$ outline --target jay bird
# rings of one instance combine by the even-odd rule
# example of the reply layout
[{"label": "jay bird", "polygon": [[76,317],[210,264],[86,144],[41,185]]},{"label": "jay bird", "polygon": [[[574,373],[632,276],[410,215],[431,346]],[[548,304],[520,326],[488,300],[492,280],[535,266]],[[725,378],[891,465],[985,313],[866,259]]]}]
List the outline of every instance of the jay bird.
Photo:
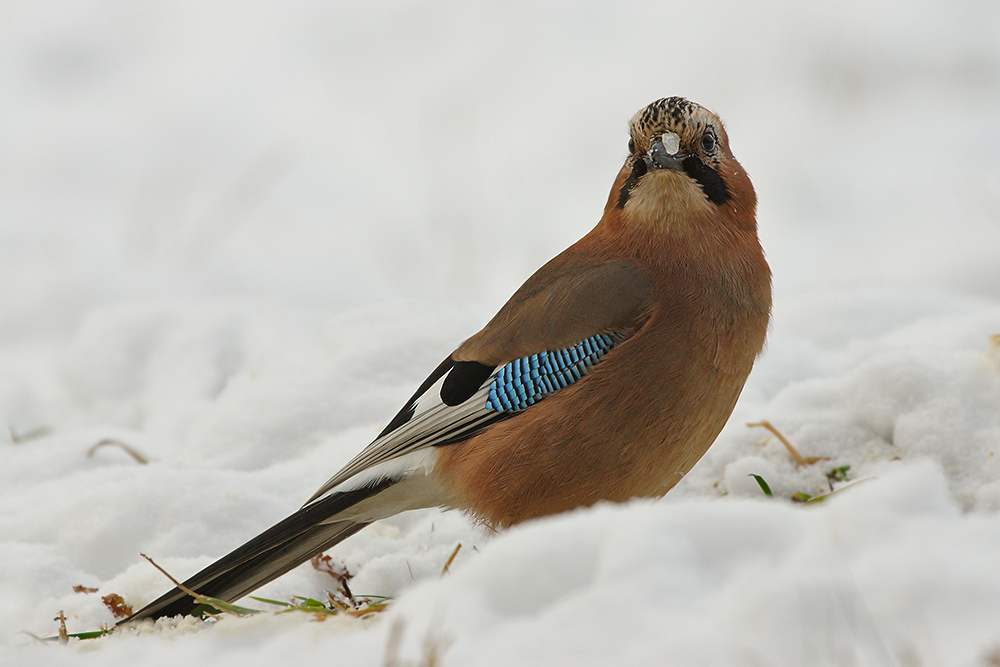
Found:
[{"label": "jay bird", "polygon": [[[765,339],[771,307],[770,272],[756,234],[756,195],[748,176],[733,155],[721,120],[706,108],[677,96],[651,102],[630,120],[629,154],[613,185],[601,219],[595,228],[532,275],[483,329],[461,344],[436,368],[377,437],[315,493],[301,509],[185,581],[186,587],[206,596],[233,602],[378,520],[407,510],[430,507],[457,508],[496,529],[593,503],[663,495],[701,458],[727,421]],[[194,599],[176,587],[125,620],[155,618],[199,611]]]}]

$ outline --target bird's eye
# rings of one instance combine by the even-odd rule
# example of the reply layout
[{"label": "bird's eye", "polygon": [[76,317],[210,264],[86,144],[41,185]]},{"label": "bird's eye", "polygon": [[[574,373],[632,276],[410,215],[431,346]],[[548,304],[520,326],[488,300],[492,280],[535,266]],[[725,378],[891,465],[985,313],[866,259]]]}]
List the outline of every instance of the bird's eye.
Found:
[{"label": "bird's eye", "polygon": [[710,153],[714,151],[716,147],[716,139],[714,135],[710,132],[706,132],[701,139],[701,146],[702,150],[706,153]]},{"label": "bird's eye", "polygon": [[628,144],[628,149],[630,154],[634,154],[635,152],[635,144],[634,139],[630,138]]}]

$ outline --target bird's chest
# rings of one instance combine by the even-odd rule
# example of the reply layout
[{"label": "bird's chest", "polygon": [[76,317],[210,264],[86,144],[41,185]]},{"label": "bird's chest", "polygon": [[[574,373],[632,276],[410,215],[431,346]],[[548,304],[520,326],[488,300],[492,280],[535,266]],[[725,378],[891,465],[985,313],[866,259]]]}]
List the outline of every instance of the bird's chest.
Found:
[{"label": "bird's chest", "polygon": [[659,357],[665,360],[675,371],[679,368],[714,369],[724,374],[744,375],[748,373],[754,359],[763,347],[769,312],[769,302],[763,301],[747,284],[747,279],[736,280],[731,276],[694,276],[687,275],[670,280],[670,288],[664,291],[666,297],[659,303],[649,323],[649,334],[660,351]]}]

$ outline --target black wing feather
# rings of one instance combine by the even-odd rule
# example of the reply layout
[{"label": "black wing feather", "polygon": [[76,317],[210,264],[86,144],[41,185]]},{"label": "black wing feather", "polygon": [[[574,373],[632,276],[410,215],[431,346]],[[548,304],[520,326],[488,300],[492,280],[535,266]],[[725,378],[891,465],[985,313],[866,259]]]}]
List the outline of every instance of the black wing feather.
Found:
[{"label": "black wing feather", "polygon": [[[374,485],[340,493],[332,494],[304,507],[186,580],[183,585],[199,594],[228,601],[235,601],[251,591],[269,582],[355,533],[368,524],[349,521],[323,523],[326,519],[391,486],[396,480],[386,479]],[[174,588],[119,624],[142,618],[156,618],[194,613],[200,605],[189,595],[178,588]]]}]

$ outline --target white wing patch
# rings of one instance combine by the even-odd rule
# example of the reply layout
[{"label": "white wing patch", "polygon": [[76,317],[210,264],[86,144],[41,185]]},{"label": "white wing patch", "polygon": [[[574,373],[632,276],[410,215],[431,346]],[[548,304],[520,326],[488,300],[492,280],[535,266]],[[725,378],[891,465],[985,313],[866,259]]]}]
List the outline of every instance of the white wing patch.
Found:
[{"label": "white wing patch", "polygon": [[424,453],[419,450],[458,439],[504,416],[486,407],[488,388],[496,374],[491,375],[471,398],[456,406],[445,405],[440,398],[441,388],[448,374],[446,373],[416,399],[413,408],[413,416],[406,422],[368,445],[339,472],[320,488],[306,504],[311,503],[329,493],[355,489],[388,477],[396,477],[421,470],[429,472],[433,465],[433,456],[415,456]]}]

